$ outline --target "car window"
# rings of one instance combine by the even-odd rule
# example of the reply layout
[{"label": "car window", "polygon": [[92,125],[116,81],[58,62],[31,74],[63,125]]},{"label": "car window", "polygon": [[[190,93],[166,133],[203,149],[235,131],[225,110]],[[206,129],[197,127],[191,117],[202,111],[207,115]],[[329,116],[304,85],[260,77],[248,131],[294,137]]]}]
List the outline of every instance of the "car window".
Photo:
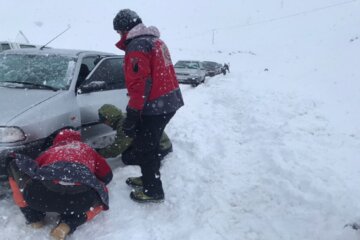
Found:
[{"label": "car window", "polygon": [[49,87],[56,89],[68,89],[72,79],[75,65],[77,59],[69,56],[58,55],[16,54],[2,54],[0,57],[0,83],[12,84],[16,84],[16,87],[23,87],[29,88],[32,84],[32,88],[38,88],[42,86]]},{"label": "car window", "polygon": [[98,61],[99,57],[98,55],[94,56],[88,56],[83,58],[81,63],[77,79],[76,85],[76,89],[85,81],[87,77],[94,68]]},{"label": "car window", "polygon": [[101,90],[109,90],[126,88],[125,85],[125,81],[123,69],[123,59],[121,58],[107,58],[100,62],[96,69],[94,71],[89,78],[89,79],[86,80],[86,84],[93,82],[105,82],[105,88]]},{"label": "car window", "polygon": [[200,67],[199,63],[195,63],[197,62],[190,64],[190,68],[196,68],[194,69],[200,68]]},{"label": "car window", "polygon": [[203,67],[207,69],[214,69],[218,67],[218,63],[214,62],[206,62],[206,61],[202,63]]},{"label": "car window", "polygon": [[10,44],[6,43],[2,43],[0,47],[0,51],[9,50],[10,48]]},{"label": "car window", "polygon": [[98,56],[90,56],[83,58],[82,63],[83,64],[85,64],[88,68],[90,72],[93,70],[96,64],[96,60],[100,57]]},{"label": "car window", "polygon": [[196,69],[200,68],[200,66],[198,62],[188,61],[178,61],[175,65],[174,67],[177,68],[183,68]]},{"label": "car window", "polygon": [[185,68],[186,64],[184,62],[180,61],[176,62],[177,63],[173,66],[176,68]]},{"label": "car window", "polygon": [[20,48],[35,48],[37,47],[33,45],[21,44],[20,44]]}]

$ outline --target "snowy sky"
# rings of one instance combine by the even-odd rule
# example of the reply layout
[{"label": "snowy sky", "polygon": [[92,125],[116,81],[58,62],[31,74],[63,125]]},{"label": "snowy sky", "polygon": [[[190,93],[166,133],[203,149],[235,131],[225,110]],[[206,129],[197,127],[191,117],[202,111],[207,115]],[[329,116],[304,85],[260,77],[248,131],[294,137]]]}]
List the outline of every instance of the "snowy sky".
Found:
[{"label": "snowy sky", "polygon": [[[70,25],[71,30],[51,45],[55,47],[106,50],[115,51],[113,43],[118,37],[112,29],[112,19],[121,8],[131,8],[138,12],[145,24],[157,26],[163,34],[163,38],[168,41],[171,46],[179,46],[189,47],[203,45],[211,47],[213,31],[215,29],[215,42],[217,46],[225,49],[238,48],[247,43],[246,35],[253,34],[259,29],[263,33],[256,33],[256,37],[263,37],[271,33],[270,38],[290,33],[295,37],[302,37],[297,30],[296,19],[302,18],[290,18],[294,23],[293,32],[288,32],[289,28],[283,28],[281,22],[289,21],[281,21],[266,25],[269,21],[295,14],[314,11],[311,15],[318,15],[314,28],[319,27],[327,18],[322,18],[323,11],[316,12],[316,10],[339,3],[335,0],[322,0],[302,2],[285,0],[225,0],[193,1],[189,0],[177,1],[144,0],[128,1],[68,0],[34,0],[30,1],[22,0],[7,1],[1,0],[2,4],[0,39],[5,40],[15,40],[20,29],[32,43],[43,44]],[[251,28],[246,26],[254,24]],[[338,22],[336,16],[334,21]]]},{"label": "snowy sky", "polygon": [[[189,86],[181,86],[186,106],[179,111],[166,129],[174,145],[174,152],[166,159],[161,171],[166,195],[165,203],[158,206],[140,206],[128,200],[129,188],[123,183],[127,177],[139,174],[137,167],[126,167],[115,170],[114,180],[110,185],[111,209],[77,231],[70,239],[122,239],[181,240],[218,239],[273,240],[358,240],[359,234],[343,228],[345,223],[360,220],[360,162],[360,80],[360,0],[224,0],[168,1],[152,0],[125,1],[65,0],[16,0],[8,1],[0,0],[2,6],[0,40],[15,40],[20,29],[30,41],[37,44],[45,43],[71,24],[71,29],[49,46],[55,47],[99,50],[120,53],[114,46],[119,37],[112,29],[113,16],[122,8],[130,8],[138,12],[145,24],[157,26],[169,47],[173,60],[184,59],[214,60],[221,63],[230,62],[230,74],[207,79],[206,83],[194,89]],[[51,224],[39,232],[28,228],[13,203],[8,199],[0,203],[0,229],[5,239],[47,239]]]}]

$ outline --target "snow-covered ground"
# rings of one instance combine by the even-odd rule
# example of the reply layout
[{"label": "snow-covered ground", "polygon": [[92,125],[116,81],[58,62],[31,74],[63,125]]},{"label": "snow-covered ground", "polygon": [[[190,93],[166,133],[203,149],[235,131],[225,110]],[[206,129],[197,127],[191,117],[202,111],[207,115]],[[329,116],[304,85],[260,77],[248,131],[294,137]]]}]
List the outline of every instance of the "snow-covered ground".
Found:
[{"label": "snow-covered ground", "polygon": [[[360,233],[343,227],[347,222],[360,221],[360,32],[360,1],[306,0],[300,2],[280,0],[255,1],[251,0],[217,1],[181,1],[183,5],[179,3],[165,3],[155,0],[150,3],[145,0],[128,3],[84,1],[71,2],[67,0],[50,3],[41,0],[27,1],[14,0],[8,3],[10,7],[4,17],[20,18],[0,29],[0,37],[5,40],[12,37],[11,26],[21,30],[37,43],[48,37],[49,29],[72,23],[72,30],[50,46],[95,49],[116,52],[113,44],[117,38],[112,29],[111,21],[118,9],[128,7],[138,11],[146,23],[157,25],[168,43],[174,61],[181,59],[194,59],[230,62],[230,74],[209,78],[200,87],[181,86],[186,106],[180,109],[166,129],[174,145],[174,151],[165,160],[161,169],[166,201],[161,204],[140,205],[129,200],[130,189],[124,182],[127,177],[139,175],[138,167],[119,167],[114,170],[114,179],[110,185],[110,209],[77,230],[69,239],[184,240],[220,240],[360,240]],[[53,222],[38,231],[25,225],[23,217],[10,199],[0,201],[0,223],[1,239],[47,239]],[[212,29],[216,29],[212,43]],[[199,11],[204,5],[207,11]],[[6,22],[2,13],[0,20]]]}]

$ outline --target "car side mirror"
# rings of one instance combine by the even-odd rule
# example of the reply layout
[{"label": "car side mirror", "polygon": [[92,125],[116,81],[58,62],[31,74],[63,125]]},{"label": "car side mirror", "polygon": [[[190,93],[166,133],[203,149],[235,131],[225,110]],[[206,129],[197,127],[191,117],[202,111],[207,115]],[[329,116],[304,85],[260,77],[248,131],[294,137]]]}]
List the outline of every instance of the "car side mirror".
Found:
[{"label": "car side mirror", "polygon": [[100,91],[104,89],[106,85],[107,84],[103,81],[92,81],[94,82],[86,83],[84,84],[79,87],[78,92],[80,94],[88,93],[93,92]]}]

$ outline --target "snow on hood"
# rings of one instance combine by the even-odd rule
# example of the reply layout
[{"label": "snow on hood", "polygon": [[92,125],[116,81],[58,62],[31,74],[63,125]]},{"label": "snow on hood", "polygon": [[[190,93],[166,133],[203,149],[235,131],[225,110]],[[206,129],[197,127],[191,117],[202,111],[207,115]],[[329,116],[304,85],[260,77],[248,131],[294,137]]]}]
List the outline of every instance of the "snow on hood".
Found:
[{"label": "snow on hood", "polygon": [[5,125],[11,120],[22,113],[30,109],[36,105],[60,93],[60,91],[56,92],[43,90],[35,90],[31,89],[31,90],[20,89],[6,88],[0,87],[0,125]]},{"label": "snow on hood", "polygon": [[127,36],[127,40],[138,36],[147,35],[152,35],[156,37],[160,37],[160,33],[158,29],[154,26],[151,26],[147,27],[143,24],[142,23],[137,25],[132,29],[130,30]]}]

